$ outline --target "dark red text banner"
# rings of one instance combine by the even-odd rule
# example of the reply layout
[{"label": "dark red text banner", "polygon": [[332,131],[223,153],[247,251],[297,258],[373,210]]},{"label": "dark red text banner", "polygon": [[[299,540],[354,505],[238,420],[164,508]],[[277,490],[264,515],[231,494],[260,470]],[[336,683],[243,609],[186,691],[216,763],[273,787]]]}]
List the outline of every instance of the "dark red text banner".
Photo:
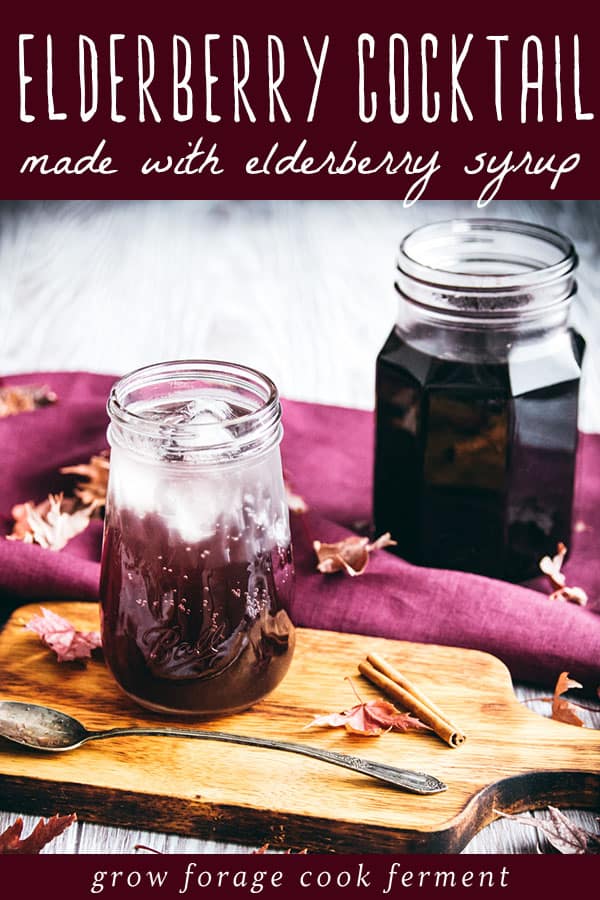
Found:
[{"label": "dark red text banner", "polygon": [[142,855],[41,856],[32,861],[31,857],[4,857],[2,863],[3,886],[14,896],[40,896],[52,883],[65,899],[98,896],[105,900],[128,900],[138,896],[160,898],[239,898],[259,896],[268,900],[284,896],[288,898],[319,897],[323,899],[413,897],[429,900],[436,897],[501,897],[505,900],[529,895],[532,888],[542,896],[555,899],[569,894],[574,883],[593,885],[597,877],[597,864],[593,856],[572,858],[556,856],[432,856],[236,855]]},{"label": "dark red text banner", "polygon": [[287,4],[177,4],[172,9],[135,3],[19,5],[3,10],[0,61],[0,194],[6,198],[398,198],[410,204],[422,199],[476,199],[482,207],[497,199],[594,198],[600,194],[597,156],[600,116],[600,58],[593,6],[504,3],[500,5],[431,3],[426,5],[366,4],[357,11],[339,3],[308,3],[293,9]]}]

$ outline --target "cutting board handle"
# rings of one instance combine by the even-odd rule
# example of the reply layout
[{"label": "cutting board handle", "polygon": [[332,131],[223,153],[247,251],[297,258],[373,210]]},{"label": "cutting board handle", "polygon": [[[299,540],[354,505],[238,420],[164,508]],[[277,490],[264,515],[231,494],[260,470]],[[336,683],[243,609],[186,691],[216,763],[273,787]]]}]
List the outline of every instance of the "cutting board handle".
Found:
[{"label": "cutting board handle", "polygon": [[487,786],[470,799],[462,813],[456,816],[439,835],[439,847],[428,846],[427,852],[460,852],[478,831],[498,818],[497,811],[512,814],[553,806],[558,807],[598,810],[600,798],[600,773],[576,771],[553,772],[549,771],[533,771],[525,774],[508,777]]}]

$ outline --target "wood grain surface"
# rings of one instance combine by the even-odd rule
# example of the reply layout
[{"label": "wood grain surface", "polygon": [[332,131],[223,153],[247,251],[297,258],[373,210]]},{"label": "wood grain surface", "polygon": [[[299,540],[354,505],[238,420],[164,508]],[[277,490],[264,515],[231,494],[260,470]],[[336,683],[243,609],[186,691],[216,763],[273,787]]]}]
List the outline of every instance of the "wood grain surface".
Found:
[{"label": "wood grain surface", "polygon": [[[70,753],[50,755],[17,750],[4,743],[0,753],[0,787],[10,805],[47,812],[76,810],[82,820],[160,829],[169,832],[325,851],[458,852],[479,828],[494,819],[494,809],[517,810],[566,802],[590,808],[600,806],[600,733],[544,719],[515,700],[506,666],[490,655],[474,651],[301,629],[291,670],[276,691],[249,711],[197,727],[310,743],[403,767],[431,772],[449,784],[446,792],[428,797],[408,794],[313,760],[284,753],[171,738],[135,737],[92,743]],[[143,711],[120,693],[102,661],[93,660],[85,667],[56,663],[54,657],[24,625],[38,607],[18,608],[0,636],[0,667],[3,673],[2,697],[50,705],[79,717],[90,729],[162,720]],[[336,730],[302,730],[314,715],[346,708],[355,702],[345,678],[356,674],[356,665],[368,650],[384,654],[425,690],[469,736],[464,746],[453,750],[433,735],[390,733],[378,738],[361,738]],[[97,625],[97,606],[90,604],[59,604],[54,607],[84,630]],[[355,682],[365,699],[378,693],[358,675]]]}]

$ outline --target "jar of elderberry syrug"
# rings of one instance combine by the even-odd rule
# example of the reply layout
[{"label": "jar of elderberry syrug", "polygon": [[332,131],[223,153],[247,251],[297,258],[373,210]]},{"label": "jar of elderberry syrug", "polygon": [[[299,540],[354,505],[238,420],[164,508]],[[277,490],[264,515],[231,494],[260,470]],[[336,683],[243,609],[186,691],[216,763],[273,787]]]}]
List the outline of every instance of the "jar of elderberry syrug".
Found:
[{"label": "jar of elderberry syrug", "polygon": [[579,383],[584,341],[568,324],[570,307],[576,292],[577,253],[568,238],[545,227],[513,221],[476,219],[443,222],[425,226],[409,234],[401,244],[396,285],[399,297],[398,319],[377,360],[376,456],[374,479],[374,525],[377,533],[390,531],[398,543],[397,552],[416,564],[469,571],[517,581],[536,574],[541,556],[556,552],[557,542],[569,543],[574,484]]},{"label": "jar of elderberry syrug", "polygon": [[270,379],[255,370],[233,364],[210,361],[177,361],[150,366],[127,375],[114,385],[109,400],[111,459],[101,571],[102,641],[106,662],[122,689],[138,703],[155,710],[202,717],[229,714],[249,706],[275,688],[288,670],[294,647],[294,628],[287,614],[294,589],[288,512],[280,462],[281,410],[277,389]]}]

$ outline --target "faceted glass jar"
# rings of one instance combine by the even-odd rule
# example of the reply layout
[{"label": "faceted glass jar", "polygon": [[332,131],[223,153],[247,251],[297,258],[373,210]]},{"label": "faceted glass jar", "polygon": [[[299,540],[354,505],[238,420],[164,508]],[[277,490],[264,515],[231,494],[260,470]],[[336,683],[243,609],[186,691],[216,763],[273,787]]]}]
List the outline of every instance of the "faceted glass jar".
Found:
[{"label": "faceted glass jar", "polygon": [[577,440],[577,409],[583,341],[568,325],[569,308],[577,287],[573,276],[578,257],[566,237],[543,227],[510,221],[477,219],[437,223],[415,230],[401,245],[396,286],[400,296],[398,320],[378,358],[374,523],[377,533],[389,531],[398,542],[397,553],[417,564],[470,571],[517,581],[537,574],[541,556],[555,553],[558,541],[569,543]]},{"label": "faceted glass jar", "polygon": [[245,367],[213,361],[179,361],[150,366],[127,375],[114,385],[109,400],[111,460],[101,570],[102,641],[106,661],[121,689],[143,706],[164,712],[206,717],[231,713],[246,708],[271,691],[286,674],[294,650],[294,629],[288,614],[292,600],[293,570],[288,511],[280,463],[281,411],[276,386],[262,374]]}]

